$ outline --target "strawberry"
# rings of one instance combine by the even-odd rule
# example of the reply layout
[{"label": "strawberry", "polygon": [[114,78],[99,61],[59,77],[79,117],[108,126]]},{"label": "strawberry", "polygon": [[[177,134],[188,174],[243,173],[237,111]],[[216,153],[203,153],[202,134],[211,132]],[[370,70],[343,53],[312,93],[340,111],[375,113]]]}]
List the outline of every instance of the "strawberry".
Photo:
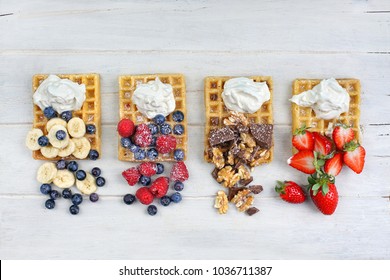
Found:
[{"label": "strawberry", "polygon": [[280,194],[279,195],[282,199],[290,203],[296,204],[301,203],[302,203],[306,200],[305,194],[301,187],[299,185],[292,181],[286,181],[282,182],[277,180],[277,184],[279,184],[275,187],[275,191]]},{"label": "strawberry", "polygon": [[177,143],[176,139],[174,136],[170,135],[159,135],[156,141],[156,148],[158,152],[164,154],[172,152],[176,147]]},{"label": "strawberry", "polygon": [[337,149],[342,150],[343,150],[345,144],[353,140],[355,136],[355,134],[352,128],[347,126],[344,124],[337,124],[333,131],[332,136],[332,137]]},{"label": "strawberry", "polygon": [[141,163],[138,167],[138,171],[139,169],[140,174],[145,176],[150,177],[156,174],[157,168],[157,167],[156,163],[152,162],[143,162],[145,163]]},{"label": "strawberry", "polygon": [[120,120],[117,126],[117,128],[118,132],[121,137],[129,137],[134,134],[134,129],[135,127],[133,122],[129,119],[124,119]]},{"label": "strawberry", "polygon": [[154,197],[149,188],[145,187],[142,187],[138,189],[135,195],[138,200],[143,204],[147,205],[153,202]]},{"label": "strawberry", "polygon": [[183,161],[178,161],[180,162],[176,162],[173,166],[170,175],[170,179],[173,181],[178,181],[183,182],[189,178],[189,174],[186,166]]},{"label": "strawberry", "polygon": [[310,174],[314,173],[316,170],[314,164],[314,155],[313,151],[305,150],[297,153],[290,158],[288,159],[287,163],[291,166],[305,173]]},{"label": "strawberry", "polygon": [[309,131],[307,130],[306,126],[301,127],[303,128],[299,128],[295,130],[292,140],[292,144],[296,149],[300,151],[303,150],[313,150],[314,148],[314,139],[313,134]]},{"label": "strawberry", "polygon": [[152,136],[150,128],[145,124],[141,124],[137,126],[136,131],[134,137],[134,143],[139,146],[142,147],[148,147],[152,142]]},{"label": "strawberry", "polygon": [[332,215],[336,209],[338,202],[338,194],[336,186],[328,180],[317,183],[311,186],[310,191],[310,196],[313,202],[320,211],[325,215]]},{"label": "strawberry", "polygon": [[149,189],[150,191],[155,197],[160,198],[166,195],[169,185],[169,178],[167,177],[159,177],[153,182]]},{"label": "strawberry", "polygon": [[344,163],[351,169],[359,175],[362,171],[364,167],[365,159],[365,153],[366,155],[365,149],[356,142],[352,141],[345,144],[344,149],[345,152],[343,156]]},{"label": "strawberry", "polygon": [[337,176],[340,172],[342,168],[343,164],[343,155],[340,153],[336,153],[333,157],[325,161],[324,169],[325,173],[326,173],[333,176]]},{"label": "strawberry", "polygon": [[133,167],[122,172],[122,175],[126,180],[130,186],[134,186],[138,181],[141,175],[138,170],[137,168]]},{"label": "strawberry", "polygon": [[332,143],[327,137],[322,135],[317,132],[313,132],[314,142],[314,151],[318,152],[319,154],[324,156],[329,154],[331,152],[332,148]]}]

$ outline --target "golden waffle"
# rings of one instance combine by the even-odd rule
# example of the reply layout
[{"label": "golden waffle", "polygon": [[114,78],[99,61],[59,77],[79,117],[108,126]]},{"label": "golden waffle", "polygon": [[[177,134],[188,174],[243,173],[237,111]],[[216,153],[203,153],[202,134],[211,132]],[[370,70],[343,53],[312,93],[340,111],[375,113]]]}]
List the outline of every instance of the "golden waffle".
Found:
[{"label": "golden waffle", "polygon": [[[96,127],[96,134],[85,134],[85,136],[91,143],[91,149],[94,149],[98,151],[101,158],[101,110],[100,87],[100,78],[98,74],[63,74],[57,76],[68,79],[79,84],[85,84],[86,88],[86,99],[81,109],[77,111],[73,111],[73,117],[80,117],[87,124],[94,124]],[[42,110],[38,106],[34,104],[33,109],[33,113],[34,117],[33,122],[33,127],[41,129],[45,135],[47,134],[46,127],[47,119],[44,115]],[[33,91],[34,93],[42,81],[46,79],[49,76],[45,74],[33,75],[32,85]],[[33,159],[48,160],[41,154],[40,150],[36,151],[33,151]],[[65,158],[66,159],[77,159],[72,155]],[[59,157],[48,159],[51,160],[58,160],[61,158]]]},{"label": "golden waffle", "polygon": [[[349,125],[355,132],[356,138],[360,143],[360,129],[359,125],[360,113],[360,81],[356,79],[336,79],[341,86],[350,94],[350,100],[349,111],[340,115],[340,119],[325,120],[316,118],[314,110],[310,107],[301,107],[292,102],[292,132],[304,125],[310,127],[309,131],[318,132],[324,135],[327,130],[330,123],[335,124],[339,122]],[[293,95],[296,95],[311,89],[322,81],[319,79],[296,79],[293,84]],[[296,149],[293,149],[293,153],[295,153]]]},{"label": "golden waffle", "polygon": [[[223,119],[229,116],[228,110],[225,106],[222,99],[222,94],[225,82],[233,77],[224,76],[222,77],[206,77],[205,80],[204,96],[205,102],[206,116],[205,135],[204,142],[205,148],[204,157],[207,162],[211,162],[208,151],[209,147],[208,136],[210,131],[213,129],[219,128],[223,126]],[[256,82],[266,82],[269,88],[271,95],[270,100],[264,103],[258,111],[252,114],[245,114],[250,123],[273,124],[272,100],[273,96],[273,82],[271,77],[265,76],[251,76],[249,78]],[[268,163],[272,161],[273,157],[273,145],[272,147],[263,158],[262,163]]]},{"label": "golden waffle", "polygon": [[[119,77],[119,101],[120,119],[127,118],[132,120],[136,125],[150,122],[150,120],[145,117],[137,110],[136,106],[132,101],[132,96],[137,84],[144,83],[155,80],[157,76],[161,82],[170,84],[173,88],[173,92],[176,103],[175,111],[177,110],[182,111],[184,115],[184,120],[179,124],[182,124],[184,128],[184,133],[181,135],[174,135],[177,141],[177,145],[176,149],[182,149],[185,154],[184,161],[187,156],[187,136],[188,138],[187,125],[186,96],[185,79],[182,74],[147,74],[143,75],[127,75]],[[136,160],[133,154],[130,150],[123,148],[120,143],[120,139],[119,137],[118,150],[118,159],[124,161],[138,162],[147,161],[152,161],[146,157],[144,160]],[[175,161],[173,152],[166,154],[160,154],[154,161],[158,162],[169,161]],[[172,118],[172,113],[166,119],[166,123],[170,124],[173,127],[175,123]]]}]

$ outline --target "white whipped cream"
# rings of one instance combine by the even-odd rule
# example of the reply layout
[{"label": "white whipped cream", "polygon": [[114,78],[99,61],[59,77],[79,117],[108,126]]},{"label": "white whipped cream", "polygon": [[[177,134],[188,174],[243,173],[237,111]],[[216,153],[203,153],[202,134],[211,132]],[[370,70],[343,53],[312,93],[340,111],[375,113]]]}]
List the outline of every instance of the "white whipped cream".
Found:
[{"label": "white whipped cream", "polygon": [[322,119],[328,120],[338,118],[343,113],[349,110],[350,97],[347,91],[339,85],[340,84],[333,78],[323,80],[317,85],[312,89],[293,96],[290,101],[295,103],[300,106],[305,107],[311,107],[315,112],[317,118]]},{"label": "white whipped cream", "polygon": [[266,82],[255,82],[249,78],[241,77],[236,78],[232,78],[225,82],[224,86],[224,90],[222,94],[222,98],[226,107],[230,110],[246,113],[253,113],[257,111],[262,105],[262,104],[270,99],[270,92]]},{"label": "white whipped cream", "polygon": [[161,114],[164,116],[167,116],[175,110],[176,104],[175,99],[173,93],[173,89],[171,85],[162,83],[157,76],[154,81],[149,81],[148,83],[144,83],[138,84],[133,94],[132,99],[133,103],[137,106],[138,111],[139,111],[145,116],[150,119],[155,117],[156,115]]},{"label": "white whipped cream", "polygon": [[36,105],[40,107],[42,111],[47,107],[51,107],[60,114],[65,111],[70,111],[79,110],[82,106],[84,102],[86,97],[85,93],[86,89],[84,84],[80,85],[68,79],[62,79],[55,75],[49,75],[39,86],[35,92],[33,96],[33,100]]}]

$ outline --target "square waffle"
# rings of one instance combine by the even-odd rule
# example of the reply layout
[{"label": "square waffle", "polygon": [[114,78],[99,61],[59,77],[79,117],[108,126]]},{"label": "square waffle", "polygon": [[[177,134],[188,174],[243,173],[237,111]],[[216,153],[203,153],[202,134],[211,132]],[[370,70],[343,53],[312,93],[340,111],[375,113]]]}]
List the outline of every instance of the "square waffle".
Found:
[{"label": "square waffle", "polygon": [[[188,136],[187,125],[186,96],[185,79],[182,74],[145,74],[143,75],[127,75],[119,77],[119,101],[120,119],[127,118],[132,120],[135,125],[150,122],[150,120],[144,116],[137,110],[136,106],[132,101],[132,95],[136,88],[137,84],[144,83],[155,80],[157,76],[162,83],[167,83],[172,86],[176,104],[175,112],[177,110],[183,111],[184,119],[180,124],[182,124],[184,128],[184,133],[181,135],[174,135],[177,141],[177,145],[176,149],[182,149],[185,154],[184,161],[187,156],[187,140]],[[119,137],[118,148],[118,159],[124,161],[138,162],[147,161],[151,161],[147,157],[143,160],[136,160],[133,154],[130,150],[123,148],[120,143],[120,139]],[[158,158],[152,161],[160,162],[167,161],[175,161],[173,152],[166,154],[159,154]],[[172,118],[172,114],[167,116],[166,123],[170,124],[172,128],[175,123]]]},{"label": "square waffle", "polygon": [[[80,117],[87,124],[94,124],[96,127],[96,134],[85,134],[85,136],[91,143],[91,149],[96,149],[101,157],[101,109],[100,86],[100,78],[98,74],[63,74],[58,76],[63,79],[65,78],[70,80],[79,84],[85,84],[86,88],[86,98],[81,109],[77,111],[73,111],[73,117]],[[35,104],[33,106],[33,127],[41,129],[47,135],[46,127],[47,119],[44,115],[42,110]],[[45,74],[38,74],[33,76],[32,83],[33,94],[44,79],[49,76]],[[33,151],[33,159],[48,160],[41,154],[40,150],[36,151]],[[64,159],[77,159],[71,155]],[[49,160],[58,160],[62,158],[57,157],[56,158],[52,158]]]},{"label": "square waffle", "polygon": [[[208,135],[211,130],[219,128],[223,126],[223,120],[229,116],[228,110],[223,103],[222,94],[225,82],[233,77],[224,76],[222,77],[205,77],[204,95],[206,114],[205,134],[204,143],[205,146],[204,157],[207,162],[212,162],[208,152],[209,148]],[[271,77],[265,76],[253,76],[248,77],[255,82],[266,82],[271,94],[270,100],[264,103],[258,111],[252,114],[245,114],[245,115],[251,123],[266,124],[273,124],[272,100],[273,96],[273,82]],[[262,163],[268,163],[272,161],[273,157],[273,145],[272,147],[263,158]]]},{"label": "square waffle", "polygon": [[[325,134],[330,124],[340,122],[351,126],[355,132],[355,136],[359,143],[361,138],[359,125],[360,113],[360,92],[361,90],[360,81],[356,79],[336,79],[341,86],[350,94],[350,100],[349,111],[340,115],[340,119],[325,120],[316,118],[314,110],[310,107],[301,107],[292,102],[292,134],[296,129],[305,125],[310,128],[309,131]],[[296,95],[311,89],[320,83],[321,79],[296,79],[293,83],[293,95]],[[293,153],[295,153],[296,149],[293,149]]]}]

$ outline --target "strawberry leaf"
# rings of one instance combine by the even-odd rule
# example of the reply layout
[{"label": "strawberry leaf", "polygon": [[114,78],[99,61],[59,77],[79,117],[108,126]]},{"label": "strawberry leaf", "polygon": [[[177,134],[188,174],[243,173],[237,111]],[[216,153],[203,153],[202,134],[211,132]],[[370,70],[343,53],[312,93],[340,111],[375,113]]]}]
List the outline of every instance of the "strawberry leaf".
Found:
[{"label": "strawberry leaf", "polygon": [[329,187],[327,183],[324,183],[322,186],[322,191],[323,195],[326,195],[329,191]]},{"label": "strawberry leaf", "polygon": [[319,183],[317,183],[313,185],[312,188],[313,191],[318,191],[321,186]]},{"label": "strawberry leaf", "polygon": [[312,185],[316,184],[316,183],[315,179],[311,176],[309,176],[308,179],[309,184]]}]

